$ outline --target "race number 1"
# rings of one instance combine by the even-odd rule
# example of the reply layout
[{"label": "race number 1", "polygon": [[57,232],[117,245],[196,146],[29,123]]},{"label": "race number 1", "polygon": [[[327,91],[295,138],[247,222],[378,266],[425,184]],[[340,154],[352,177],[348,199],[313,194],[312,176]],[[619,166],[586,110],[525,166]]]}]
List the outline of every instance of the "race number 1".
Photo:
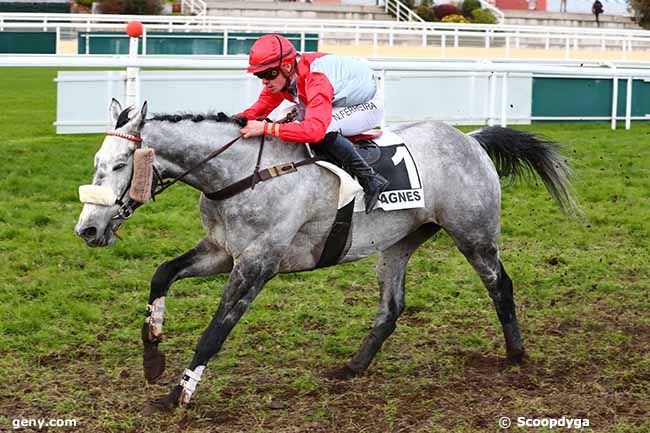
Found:
[{"label": "race number 1", "polygon": [[396,148],[394,156],[393,155],[392,160],[395,166],[399,165],[403,160],[406,167],[409,180],[412,189],[420,189],[420,183],[419,178],[415,164],[412,157],[410,153],[405,146],[400,146]]}]

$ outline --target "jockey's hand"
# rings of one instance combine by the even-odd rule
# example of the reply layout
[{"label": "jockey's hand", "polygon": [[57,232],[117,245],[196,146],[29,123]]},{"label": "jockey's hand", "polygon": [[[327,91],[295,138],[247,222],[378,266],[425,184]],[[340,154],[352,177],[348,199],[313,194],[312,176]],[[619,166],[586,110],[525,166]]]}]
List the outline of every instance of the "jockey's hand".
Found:
[{"label": "jockey's hand", "polygon": [[264,122],[256,120],[249,120],[246,126],[240,129],[240,133],[242,134],[244,138],[256,137],[264,134]]}]

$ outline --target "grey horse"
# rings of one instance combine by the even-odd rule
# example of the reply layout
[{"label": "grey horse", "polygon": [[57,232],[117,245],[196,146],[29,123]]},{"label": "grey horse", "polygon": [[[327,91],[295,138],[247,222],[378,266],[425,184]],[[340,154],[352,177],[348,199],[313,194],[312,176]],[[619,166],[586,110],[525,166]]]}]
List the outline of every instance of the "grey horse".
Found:
[{"label": "grey horse", "polygon": [[[569,168],[556,144],[522,131],[491,126],[468,134],[442,123],[429,121],[403,126],[395,130],[409,147],[419,170],[427,207],[387,212],[381,210],[353,215],[350,248],[339,263],[354,261],[378,253],[376,272],[379,285],[379,304],[374,325],[349,363],[331,372],[331,377],[345,379],[364,373],[387,337],[391,335],[404,308],[405,278],[408,260],[419,246],[443,228],[479,275],[493,301],[505,338],[507,358],[512,364],[523,361],[525,352],[516,316],[512,282],[500,260],[498,244],[500,229],[500,176],[520,177],[533,173],[540,177],[561,208],[569,213],[579,210],[572,193]],[[189,401],[209,360],[219,352],[225,340],[267,282],[277,274],[315,270],[336,214],[339,178],[313,163],[299,168],[297,172],[269,180],[226,200],[212,201],[202,194],[199,205],[205,236],[191,250],[159,266],[151,281],[148,309],[142,329],[144,375],[150,383],[161,377],[166,364],[158,346],[161,341],[165,298],[172,283],[183,278],[229,273],[229,279],[216,313],[198,341],[192,360],[179,381],[167,396],[152,403],[156,408],[172,408]],[[141,109],[124,109],[113,99],[110,109],[117,134],[107,136],[95,158],[93,185],[108,189],[119,197],[130,187],[134,150],[139,147],[155,149],[155,168],[162,178],[174,178],[203,159],[210,152],[239,135],[239,125],[222,117],[181,115],[146,118],[146,102]],[[204,193],[224,187],[254,172],[260,139],[243,139],[181,180]],[[90,246],[108,246],[115,240],[115,231],[123,221],[116,203],[95,204],[86,202],[74,231]],[[262,167],[306,159],[305,146],[267,137]]]}]

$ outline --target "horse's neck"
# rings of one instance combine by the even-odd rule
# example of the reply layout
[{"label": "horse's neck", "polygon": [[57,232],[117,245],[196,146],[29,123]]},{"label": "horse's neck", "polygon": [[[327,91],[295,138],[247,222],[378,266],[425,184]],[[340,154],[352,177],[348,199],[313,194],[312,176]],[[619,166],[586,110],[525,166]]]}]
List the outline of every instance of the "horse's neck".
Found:
[{"label": "horse's neck", "polygon": [[[175,178],[193,167],[214,151],[239,136],[239,128],[231,124],[221,124],[207,121],[193,124],[186,122],[175,123],[165,122],[151,122],[146,124],[141,132],[145,146],[153,148],[156,153],[156,165],[163,178]],[[260,148],[260,137],[246,140],[240,139],[221,154],[202,165],[182,179],[183,182],[205,192],[222,188],[253,173]],[[264,147],[261,168],[280,163],[296,161],[304,157],[304,150],[295,145],[284,143],[276,139],[267,138]]]}]

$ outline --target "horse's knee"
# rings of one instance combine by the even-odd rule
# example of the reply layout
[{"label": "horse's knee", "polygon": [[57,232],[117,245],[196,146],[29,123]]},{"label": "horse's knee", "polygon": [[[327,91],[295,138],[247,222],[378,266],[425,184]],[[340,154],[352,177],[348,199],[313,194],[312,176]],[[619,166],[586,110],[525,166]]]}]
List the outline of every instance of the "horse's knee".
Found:
[{"label": "horse's knee", "polygon": [[197,259],[200,254],[195,248],[169,261],[162,263],[156,270],[150,284],[151,292],[150,303],[157,297],[164,295],[174,281],[179,278],[179,274],[185,269],[191,266]]},{"label": "horse's knee", "polygon": [[[173,267],[172,261],[167,261],[160,265],[156,270],[151,280],[150,287],[152,296],[158,297],[165,293],[169,287],[175,275],[175,271]],[[153,299],[150,299],[150,302],[153,302]]]}]

